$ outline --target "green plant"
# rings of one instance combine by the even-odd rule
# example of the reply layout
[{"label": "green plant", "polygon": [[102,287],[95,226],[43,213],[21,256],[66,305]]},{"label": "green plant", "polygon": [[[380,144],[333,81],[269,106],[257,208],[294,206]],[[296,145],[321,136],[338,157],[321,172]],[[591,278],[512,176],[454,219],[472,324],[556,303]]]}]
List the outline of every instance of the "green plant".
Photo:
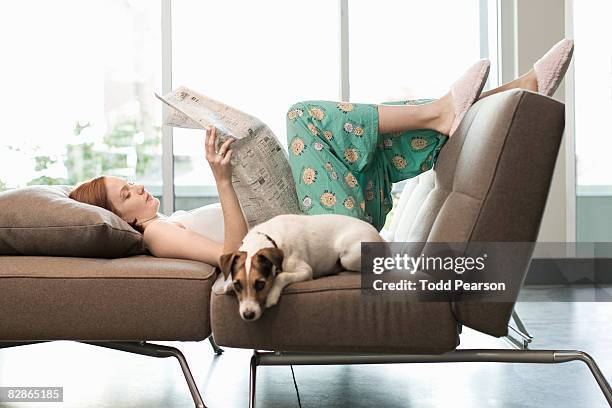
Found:
[{"label": "green plant", "polygon": [[57,160],[52,159],[50,156],[42,155],[44,156],[36,156],[35,159],[35,170],[38,171],[42,171],[47,169],[50,164],[54,164]]},{"label": "green plant", "polygon": [[[104,174],[111,174],[117,169],[129,168],[128,161],[129,150],[131,147],[136,155],[136,162],[135,175],[140,176],[146,175],[155,157],[154,153],[161,140],[159,127],[154,127],[153,136],[142,137],[137,119],[129,118],[117,123],[108,134],[104,136],[102,147],[91,142],[80,141],[83,131],[93,125],[88,121],[76,121],[72,132],[78,141],[66,145],[63,163],[67,171],[67,179],[49,177],[44,174],[28,182],[28,185],[42,184],[46,185],[69,184],[73,185],[85,180]],[[56,163],[57,159],[45,155],[35,156],[35,171],[42,172],[46,171],[49,165]]]},{"label": "green plant", "polygon": [[67,184],[65,179],[59,178],[54,178],[46,176],[41,176],[28,182],[27,185],[62,185]]}]

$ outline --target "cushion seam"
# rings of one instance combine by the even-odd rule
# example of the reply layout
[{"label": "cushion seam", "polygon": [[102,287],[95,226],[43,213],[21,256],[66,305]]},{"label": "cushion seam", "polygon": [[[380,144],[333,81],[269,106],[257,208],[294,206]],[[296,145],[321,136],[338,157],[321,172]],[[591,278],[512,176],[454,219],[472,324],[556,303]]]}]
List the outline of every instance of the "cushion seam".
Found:
[{"label": "cushion seam", "polygon": [[[471,227],[470,234],[468,235],[467,242],[471,242],[477,224],[482,215],[484,206],[489,198],[490,192],[498,171],[501,160],[497,160],[491,181],[482,199],[481,205],[477,216]],[[515,107],[507,133],[500,151],[500,157],[502,156],[509,136],[515,124],[515,119],[520,106],[524,98],[525,94],[523,91]],[[461,312],[457,303],[458,302],[451,302],[451,311],[457,321],[462,325],[466,325],[461,317]]]},{"label": "cushion seam", "polygon": [[[466,131],[466,134],[468,134],[482,107],[482,103],[478,108],[478,109],[473,116],[471,121],[470,122]],[[455,163],[455,171],[456,169],[458,160],[464,147],[466,141],[465,137],[462,142],[461,146],[457,155],[457,160]],[[454,191],[455,182],[456,178],[456,170],[453,174],[453,179],[451,185],[451,191]],[[436,184],[434,179],[434,188]]]},{"label": "cushion seam", "polygon": [[0,226],[0,229],[30,229],[34,230],[39,229],[45,229],[68,228],[87,228],[105,226],[113,230],[127,233],[131,235],[135,235],[142,238],[142,234],[137,232],[123,229],[112,226],[106,223],[97,223],[95,224],[82,225],[48,226],[40,226],[22,227]]},{"label": "cushion seam", "polygon": [[[438,209],[438,212],[447,203],[450,196],[453,192],[455,192],[454,188],[455,184],[456,172],[454,172],[452,181],[450,184],[450,188],[439,187],[441,186],[437,182],[437,177],[435,177],[432,189],[429,191],[425,197],[426,201],[433,190],[438,189],[446,192],[446,194]],[[466,133],[467,134],[471,128],[479,112],[483,105],[479,105],[477,110],[473,116],[468,126]],[[465,137],[462,142],[461,147],[457,156],[459,157],[466,141]],[[465,194],[465,195],[473,198],[480,201],[481,199]],[[431,227],[427,239],[428,240],[431,233]],[[464,194],[463,192],[456,191],[459,193]],[[455,167],[456,169],[457,164],[456,162]],[[418,209],[420,210],[422,206]]]},{"label": "cushion seam", "polygon": [[[497,160],[495,168],[492,177],[485,194],[482,199],[482,205],[481,205],[477,216],[475,220],[472,225],[470,233],[468,237],[467,242],[471,242],[471,240],[475,230],[475,226],[477,225],[480,218],[483,212],[483,208],[490,195],[490,192],[499,169],[500,161],[501,160]],[[524,91],[515,106],[507,133],[501,148],[499,158],[503,155],[509,135],[510,135],[512,130],[515,125],[515,120],[519,107],[522,103],[525,95]]]}]

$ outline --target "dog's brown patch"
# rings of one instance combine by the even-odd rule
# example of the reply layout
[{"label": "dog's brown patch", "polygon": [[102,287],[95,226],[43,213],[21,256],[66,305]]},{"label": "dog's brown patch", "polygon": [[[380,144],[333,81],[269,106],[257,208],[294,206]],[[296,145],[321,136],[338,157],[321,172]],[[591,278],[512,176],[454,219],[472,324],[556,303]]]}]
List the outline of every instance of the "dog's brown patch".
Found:
[{"label": "dog's brown patch", "polygon": [[278,248],[263,248],[256,252],[252,259],[251,270],[255,267],[255,268],[263,277],[268,277],[272,270],[272,264],[280,271],[282,270],[282,263],[284,258],[284,254],[282,250]]},{"label": "dog's brown patch", "polygon": [[282,268],[282,263],[284,258],[284,254],[282,250],[278,248],[264,248],[259,250],[252,256],[251,261],[250,269],[246,277],[247,281],[247,286],[244,294],[245,298],[251,299],[256,301],[261,305],[263,305],[276,275]]},{"label": "dog's brown patch", "polygon": [[245,300],[253,300],[263,306],[264,303],[275,276],[274,267],[278,271],[282,270],[282,263],[284,258],[284,254],[282,250],[278,248],[264,248],[257,251],[252,257],[248,275],[247,276],[246,265],[247,254],[244,250],[221,255],[219,263],[225,278],[231,276],[233,284],[233,289],[240,303]]},{"label": "dog's brown patch", "polygon": [[240,269],[244,269],[244,266],[246,259],[247,252],[243,251],[237,251],[230,253],[222,254],[219,259],[219,265],[225,279],[227,277],[234,274],[236,270]]}]

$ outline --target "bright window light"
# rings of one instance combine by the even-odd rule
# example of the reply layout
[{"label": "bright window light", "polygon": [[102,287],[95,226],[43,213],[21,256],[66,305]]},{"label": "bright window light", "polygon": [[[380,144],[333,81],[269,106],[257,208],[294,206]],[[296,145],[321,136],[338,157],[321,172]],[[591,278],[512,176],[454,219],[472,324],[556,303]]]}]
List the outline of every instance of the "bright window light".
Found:
[{"label": "bright window light", "polygon": [[612,126],[608,118],[612,113],[612,48],[606,45],[606,39],[612,38],[612,27],[609,22],[612,15],[612,2],[606,1],[597,2],[596,8],[591,2],[574,1],[574,28],[576,44],[575,55],[575,138],[577,191],[612,193],[612,169],[610,165],[610,152],[612,148]]},{"label": "bright window light", "polygon": [[0,35],[3,39],[3,62],[0,68],[4,98],[0,102],[4,120],[0,137],[0,189],[24,186],[28,184],[72,184],[100,174],[112,174],[159,187],[161,183],[161,153],[159,139],[161,116],[159,105],[153,94],[161,82],[160,31],[160,3],[143,0],[64,0],[58,1],[24,0],[11,3],[0,15]]}]

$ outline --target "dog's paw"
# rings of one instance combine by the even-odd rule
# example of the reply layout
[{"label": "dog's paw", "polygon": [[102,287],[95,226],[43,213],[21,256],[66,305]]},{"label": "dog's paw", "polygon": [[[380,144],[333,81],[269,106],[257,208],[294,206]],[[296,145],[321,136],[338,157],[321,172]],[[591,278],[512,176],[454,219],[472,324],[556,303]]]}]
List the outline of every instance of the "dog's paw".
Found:
[{"label": "dog's paw", "polygon": [[280,292],[278,292],[271,290],[268,295],[265,302],[265,308],[269,308],[275,306],[278,302],[280,298]]}]

